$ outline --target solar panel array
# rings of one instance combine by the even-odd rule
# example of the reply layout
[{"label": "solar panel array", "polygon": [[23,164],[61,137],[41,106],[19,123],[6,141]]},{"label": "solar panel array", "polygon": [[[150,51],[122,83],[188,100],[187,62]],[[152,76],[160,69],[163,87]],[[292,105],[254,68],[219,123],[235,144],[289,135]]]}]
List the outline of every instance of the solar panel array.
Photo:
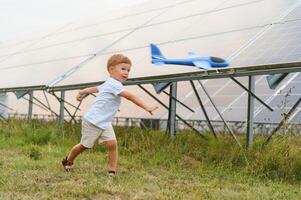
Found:
[{"label": "solar panel array", "polygon": [[[300,1],[296,0],[215,0],[209,1],[193,0],[161,1],[155,0],[104,16],[87,21],[83,20],[76,21],[49,33],[37,36],[22,42],[7,44],[0,44],[0,73],[5,79],[0,79],[0,88],[14,88],[27,86],[46,85],[54,87],[100,81],[105,80],[108,76],[106,69],[106,61],[109,56],[115,53],[122,53],[130,57],[134,63],[131,73],[130,78],[199,71],[199,69],[183,66],[165,66],[159,67],[153,66],[150,62],[149,43],[155,43],[159,46],[166,57],[185,58],[188,52],[192,51],[204,56],[215,56],[227,58],[230,62],[232,67],[288,62],[301,60],[300,34],[301,30],[301,10]],[[256,93],[277,111],[270,112],[256,101],[255,120],[262,122],[278,122],[281,118],[281,113],[287,111],[300,95],[299,91],[300,78],[299,74],[290,74],[280,86],[274,90],[269,89],[264,76],[256,77]],[[246,119],[246,111],[247,95],[239,86],[229,79],[202,81],[216,104],[227,120],[234,120],[241,121]],[[180,105],[177,106],[178,114],[187,119],[205,119],[189,83],[180,82],[178,86],[178,98],[197,112],[193,113]],[[135,108],[132,104],[125,102],[118,116],[135,117],[149,117],[145,112]],[[219,120],[217,114],[197,83],[195,82],[207,109],[210,119]],[[153,100],[134,86],[128,87],[147,101]],[[167,111],[162,108],[152,117],[159,118],[167,118]],[[161,93],[160,98],[167,103],[168,99],[167,95]],[[293,116],[293,121],[299,121],[301,113]],[[283,100],[289,101],[288,105],[280,106]],[[246,78],[238,78],[242,83],[247,84]],[[151,85],[146,87],[155,95]],[[292,93],[287,96],[287,90]]]}]

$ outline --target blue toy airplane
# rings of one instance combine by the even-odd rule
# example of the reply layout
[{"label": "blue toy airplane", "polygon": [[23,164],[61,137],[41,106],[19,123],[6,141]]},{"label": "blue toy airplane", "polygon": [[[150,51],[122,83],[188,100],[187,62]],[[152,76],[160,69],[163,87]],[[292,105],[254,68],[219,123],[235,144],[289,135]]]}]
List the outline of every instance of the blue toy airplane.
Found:
[{"label": "blue toy airplane", "polygon": [[207,70],[210,70],[214,68],[219,68],[226,67],[230,64],[227,61],[221,58],[215,57],[202,57],[192,52],[188,52],[188,58],[184,59],[169,59],[165,58],[158,47],[154,44],[150,44],[152,61],[153,64],[158,65],[168,64],[181,65],[191,66]]}]

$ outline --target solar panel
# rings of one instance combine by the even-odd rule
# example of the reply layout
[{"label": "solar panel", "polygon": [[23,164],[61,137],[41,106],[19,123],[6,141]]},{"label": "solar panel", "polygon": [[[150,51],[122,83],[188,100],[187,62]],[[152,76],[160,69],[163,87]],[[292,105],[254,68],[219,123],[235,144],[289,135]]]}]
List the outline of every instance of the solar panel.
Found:
[{"label": "solar panel", "polygon": [[0,73],[2,78],[0,80],[0,88],[9,88],[33,86],[38,86],[42,85],[45,86],[47,82],[58,77],[62,74],[62,68],[66,69],[66,66],[73,67],[87,57],[81,57],[77,58],[72,58],[59,60],[55,60],[50,62],[38,63],[31,63],[27,65],[26,64],[22,65],[23,64],[11,66],[8,68],[4,68],[0,69]]},{"label": "solar panel", "polygon": [[[197,11],[196,6],[201,1],[193,1],[170,8],[154,19],[123,39],[119,41],[106,50],[106,54],[112,54],[116,52],[122,52],[130,55],[134,52],[139,55],[137,59],[140,66],[143,66],[143,70],[135,70],[130,77],[152,76],[158,74],[156,69],[152,70],[147,70],[147,68],[152,69],[154,68],[149,64],[148,45],[153,42],[160,44],[163,52],[173,52],[175,57],[185,55],[189,50],[193,50],[199,52],[203,55],[213,55],[225,57],[229,56],[246,43],[251,38],[262,29],[261,25],[264,23],[270,23],[273,17],[277,16],[291,5],[291,3],[279,6],[278,1],[271,5],[263,1],[248,1],[236,2],[232,1],[228,4],[223,1],[214,1],[206,6],[207,14],[203,8]],[[100,58],[98,62],[90,63],[77,74],[82,74],[85,69],[88,71],[97,71],[98,66],[103,66],[104,62]],[[189,15],[183,11],[179,16],[172,18],[170,14],[183,7],[187,10],[192,9],[193,13]],[[76,83],[77,78],[71,78],[58,84],[60,85]],[[255,19],[249,17],[253,15],[254,9],[263,15]],[[242,13],[246,16],[243,21],[232,19]],[[92,82],[98,80],[103,80],[99,75],[97,78],[89,77]],[[203,20],[207,20],[211,23],[206,23],[206,26],[200,25]],[[217,23],[222,17],[228,23]],[[179,73],[176,68],[181,68],[177,67],[171,72]],[[245,30],[246,27],[253,27],[249,30]],[[269,9],[274,12],[266,12]],[[137,56],[133,56],[134,61]],[[97,65],[92,67],[93,63]],[[161,73],[164,74],[164,68]],[[189,71],[189,68],[185,68]]]},{"label": "solar panel", "polygon": [[[124,53],[130,57],[135,61],[131,74],[131,79],[142,75],[146,77],[155,75],[186,72],[194,69],[185,67],[175,66],[154,67],[150,63],[150,58],[148,44],[155,41],[160,45],[162,52],[166,52],[166,56],[175,57],[180,57],[184,55],[189,51],[199,52],[203,55],[214,55],[224,57],[230,57],[237,52],[237,50],[247,44],[261,32],[267,28],[267,24],[271,23],[285,12],[290,9],[296,1],[274,1],[275,4],[271,5],[271,1],[230,1],[227,3],[220,1],[213,1],[208,13],[203,10],[197,10],[195,5],[201,1],[192,1],[184,5],[193,9],[192,14],[182,12],[181,16],[172,18],[173,11],[180,9],[182,5],[176,6],[153,20],[147,25],[136,31],[107,50],[106,53],[98,57],[61,82],[56,85],[57,86],[76,84],[83,82],[92,82],[103,80],[107,75],[105,68],[105,62],[109,55],[118,52]],[[228,86],[219,91],[225,84],[226,80],[210,80],[205,83],[221,110],[225,109],[224,113],[229,120],[233,119],[240,120],[246,117],[246,95],[242,96],[233,106],[227,107],[238,96],[242,94],[243,90],[231,81]],[[193,95],[186,97],[179,92],[179,98],[198,110],[198,103]],[[217,23],[211,23],[206,27],[201,26],[202,20],[210,22],[216,21],[220,18],[227,20],[227,27],[220,26],[216,26]],[[201,119],[202,114],[192,114],[183,108],[183,116],[190,119]],[[216,114],[208,101],[204,97],[207,108],[212,111],[209,115],[214,118]],[[253,16],[255,9],[259,14],[255,18],[248,21],[248,17]],[[238,20],[237,16],[242,14],[244,12],[244,18]],[[245,56],[241,53],[238,53],[237,59]],[[185,84],[182,87],[189,90],[189,85]],[[231,61],[233,67],[237,58]],[[165,111],[159,115],[166,116]],[[247,62],[244,66],[252,63]],[[241,81],[246,82],[244,77]],[[263,99],[269,98],[266,95]],[[257,102],[255,106],[260,106]],[[193,24],[196,28],[190,26]],[[271,12],[267,12],[270,8]],[[97,72],[92,74],[89,72]]]},{"label": "solar panel", "polygon": [[[301,11],[301,6],[298,6],[281,21],[276,23],[263,35],[251,45],[237,56],[232,62],[235,66],[256,65],[260,65],[260,64],[289,62],[301,60],[301,56],[300,51],[297,50],[301,41],[301,34],[300,30],[301,26],[301,22],[296,18],[293,20],[292,16],[298,16]],[[268,119],[272,122],[279,122],[281,118],[281,114],[289,108],[289,106],[282,111],[277,106],[279,102],[284,101],[284,95],[276,95],[277,90],[270,90],[267,86],[266,79],[262,76],[256,84],[256,92],[262,99],[267,101],[270,104],[275,107],[276,111],[271,112],[257,103],[255,109],[255,120],[259,122],[264,121]],[[282,93],[287,92],[291,88],[299,88],[293,80],[301,80],[296,77],[291,80],[292,74],[285,79],[291,81],[282,89]],[[286,101],[290,101],[292,103],[297,101],[297,97],[293,95],[287,98]],[[234,103],[230,108],[236,107],[237,103]]]},{"label": "solar panel", "polygon": [[[106,70],[106,62],[109,56],[115,53],[122,53],[134,60],[130,78],[178,74],[189,72],[196,72],[200,69],[184,66],[153,66],[150,62],[150,51],[148,47],[150,43],[157,43],[166,57],[186,58],[188,51],[193,51],[203,56],[215,56],[227,58],[231,61],[231,66],[239,67],[252,65],[296,61],[300,60],[300,19],[300,3],[296,0],[216,0],[205,2],[200,0],[180,1],[153,1],[118,12],[116,11],[102,17],[91,19],[90,21],[78,20],[29,46],[30,43],[17,44],[6,51],[0,47],[0,73],[8,79],[0,82],[0,88],[50,84],[50,86],[58,87],[92,82],[103,81],[109,76]],[[228,79],[202,81],[203,82],[227,120],[243,120],[246,116],[246,96],[241,88]],[[204,119],[197,100],[191,90],[189,83],[184,83],[179,86],[178,98],[199,112],[193,113],[182,107],[178,106],[182,116],[191,119]],[[274,92],[268,88],[264,77],[257,77],[257,92],[264,100],[268,100]],[[210,103],[201,91],[199,86],[199,91],[212,119],[218,119],[217,115]],[[97,56],[79,67],[80,63],[96,53]],[[166,117],[166,112],[162,108],[155,117]],[[270,103],[274,106],[281,101],[273,98]],[[256,105],[257,113],[261,112],[261,107],[257,101]],[[167,95],[161,94],[160,98],[167,102]],[[139,117],[147,116],[145,112],[140,111]],[[72,68],[74,72],[67,76],[66,72]],[[240,78],[240,82],[247,83],[247,78]],[[15,76],[11,75],[21,72],[22,76]],[[133,112],[129,115],[137,116],[137,112]],[[138,88],[133,87],[135,91],[140,92]],[[147,86],[153,93],[152,86]],[[144,93],[143,97],[149,98]],[[295,95],[291,100],[296,100]],[[262,108],[263,112],[269,112]],[[119,113],[120,117],[125,113]],[[294,76],[290,75],[286,79]]]}]

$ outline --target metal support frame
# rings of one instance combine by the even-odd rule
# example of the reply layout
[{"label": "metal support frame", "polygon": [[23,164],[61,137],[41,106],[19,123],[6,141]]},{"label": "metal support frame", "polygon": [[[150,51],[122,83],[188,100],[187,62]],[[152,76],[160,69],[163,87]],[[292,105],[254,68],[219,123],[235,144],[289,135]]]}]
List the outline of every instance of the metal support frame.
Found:
[{"label": "metal support frame", "polygon": [[[203,134],[196,129],[185,120],[177,114],[176,113],[176,117],[180,120],[186,125],[191,128],[194,132],[201,136],[201,137],[206,138]],[[168,106],[167,106],[161,101],[152,94],[141,85],[139,83],[138,86],[139,87],[154,99],[164,107],[168,110],[169,109]]]},{"label": "metal support frame", "polygon": [[[56,95],[55,94],[54,92],[50,92],[48,93],[56,97],[58,99],[56,100],[63,101],[65,102],[63,103],[67,103],[65,104],[69,105],[74,108],[76,108],[78,107],[74,105],[64,99],[63,100]],[[65,91],[67,90],[63,90],[61,91]]]},{"label": "metal support frame", "polygon": [[64,108],[65,108],[64,104],[65,100],[64,102],[65,96],[65,91],[61,91],[61,97],[59,101],[60,101],[60,115],[59,113],[60,118],[59,118],[61,123],[65,122],[64,121]]},{"label": "metal support frame", "polygon": [[0,102],[0,106],[2,106],[12,111],[14,111],[14,109],[9,107],[9,106],[6,105]]},{"label": "metal support frame", "polygon": [[230,134],[239,146],[242,148],[242,146],[238,139],[236,137],[232,130],[228,124],[225,120],[220,112],[212,99],[207,91],[205,87],[200,80],[198,81],[206,95],[215,109],[218,114],[222,120],[225,125],[225,126],[228,130]]},{"label": "metal support frame", "polygon": [[28,115],[28,119],[31,120],[32,119],[33,109],[33,91],[31,91],[28,93],[29,97],[29,102]]},{"label": "metal support frame", "polygon": [[[61,113],[63,112],[64,114],[64,110],[66,111],[71,118],[71,121],[74,121],[76,124],[76,121],[74,117],[70,112],[65,106],[64,104],[67,103],[64,99],[65,98],[65,94],[63,95],[62,96],[62,92],[66,93],[64,92],[66,91],[61,91],[61,98],[58,97],[55,93],[51,93],[60,103],[60,121],[63,121],[61,120],[65,121],[65,120],[61,118]],[[63,110],[63,111],[61,110],[62,108]],[[73,106],[72,103],[71,105]],[[63,96],[64,98],[62,98]]]},{"label": "metal support frame", "polygon": [[8,121],[1,113],[0,115],[0,119],[6,122]]},{"label": "metal support frame", "polygon": [[168,130],[169,134],[171,137],[175,137],[176,133],[176,107],[177,89],[177,82],[172,82],[170,86],[169,110],[168,121]]},{"label": "metal support frame", "polygon": [[[286,73],[301,72],[301,62],[292,62],[290,63],[270,64],[258,66],[233,67],[229,68],[223,68],[216,70],[203,70],[184,73],[174,74],[170,74],[145,77],[135,78],[129,79],[122,84],[126,85],[136,85],[157,83],[160,82],[160,83],[177,82],[191,80],[197,80],[214,79],[234,77],[243,77],[259,75],[273,74]],[[80,89],[94,86],[102,84],[104,81],[93,82],[76,84],[68,85],[47,87],[48,91],[52,91],[71,90]],[[0,92],[6,92],[15,91],[19,88],[8,88],[4,89],[0,89]],[[29,88],[21,88],[24,90]]]},{"label": "metal support frame", "polygon": [[[47,103],[48,107],[50,111],[52,110],[51,107],[51,106],[49,102],[45,91],[43,91],[44,96]],[[53,113],[51,111],[51,116],[53,117]],[[55,115],[57,115],[56,112]]]},{"label": "metal support frame", "polygon": [[290,117],[295,111],[301,102],[301,96],[296,103],[294,105],[289,111],[288,113],[284,113],[284,117],[278,125],[272,132],[266,140],[265,139],[264,145],[268,144],[272,137],[283,125]]},{"label": "metal support frame", "polygon": [[[247,119],[247,147],[252,147],[253,141],[253,136],[254,132],[253,128],[254,118],[254,96],[249,93],[248,94],[248,102]],[[253,94],[255,91],[255,77],[253,76],[249,76],[248,83],[249,88],[248,88]]]},{"label": "metal support frame", "polygon": [[242,84],[236,79],[234,77],[230,77],[231,79],[232,80],[245,90],[247,92],[255,98],[262,104],[271,111],[274,111],[274,109],[272,108],[262,100],[253,92],[251,91]]},{"label": "metal support frame", "polygon": [[[189,111],[194,112],[196,112],[194,110],[182,102],[175,98],[175,101],[181,105],[189,110]],[[171,95],[165,91],[163,91],[163,93],[169,96]],[[173,98],[175,97],[170,97]]]},{"label": "metal support frame", "polygon": [[217,136],[211,123],[207,113],[203,104],[199,95],[193,82],[194,81],[190,81],[192,87],[199,103],[205,117],[207,121],[208,126],[210,130],[214,136],[216,139],[217,137]]},{"label": "metal support frame", "polygon": [[35,97],[33,97],[35,101],[36,101],[46,108],[48,112],[48,109],[51,113],[51,115],[55,114],[58,118],[60,116],[50,108],[50,104],[49,106],[45,105],[45,104]]},{"label": "metal support frame", "polygon": [[[76,124],[77,122],[75,118],[77,111],[80,110],[80,107],[83,101],[84,100],[80,101],[74,112],[71,116],[71,122],[73,120]],[[88,94],[84,95],[83,99],[84,99],[88,96],[91,95],[95,97],[96,97],[96,95],[92,93],[90,94]]]},{"label": "metal support frame", "polygon": [[78,105],[71,118],[73,118],[70,120],[74,119],[74,122],[77,123],[77,121],[75,119],[76,114],[79,109],[79,108],[82,103],[82,101],[80,101]]}]

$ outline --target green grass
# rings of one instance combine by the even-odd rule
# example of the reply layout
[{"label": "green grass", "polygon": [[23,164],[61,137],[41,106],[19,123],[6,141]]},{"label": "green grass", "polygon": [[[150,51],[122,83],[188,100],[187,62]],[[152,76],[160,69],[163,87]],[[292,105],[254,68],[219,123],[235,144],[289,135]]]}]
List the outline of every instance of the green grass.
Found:
[{"label": "green grass", "polygon": [[[240,149],[228,135],[220,135],[219,140],[209,137],[208,141],[189,132],[180,132],[175,139],[171,139],[162,132],[132,128],[116,128],[119,150],[118,176],[112,178],[107,176],[107,152],[104,146],[98,145],[80,155],[76,161],[74,170],[70,173],[63,172],[60,162],[74,144],[78,143],[80,139],[80,126],[67,124],[63,126],[54,122],[32,121],[22,121],[14,120],[7,123],[0,123],[0,199],[155,199],[301,199],[300,183],[301,179],[301,138],[296,136],[276,136],[267,147],[262,148],[263,137],[255,137],[253,149],[246,151]],[[240,142],[244,142],[243,136]]]}]

